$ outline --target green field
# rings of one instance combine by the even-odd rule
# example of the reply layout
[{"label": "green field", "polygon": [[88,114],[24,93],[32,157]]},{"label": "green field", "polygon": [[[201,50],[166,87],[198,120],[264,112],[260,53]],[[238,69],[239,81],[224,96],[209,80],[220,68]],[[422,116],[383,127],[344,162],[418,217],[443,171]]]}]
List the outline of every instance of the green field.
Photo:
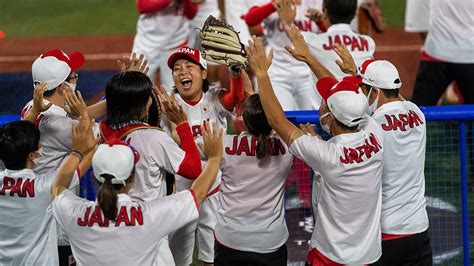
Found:
[{"label": "green field", "polygon": [[[0,4],[0,9],[3,13],[0,17],[0,30],[3,30],[8,37],[58,36],[99,35],[134,34],[136,22],[138,15],[134,0],[19,0],[2,0]],[[402,27],[404,14],[405,0],[379,0],[384,13],[389,27]]]}]

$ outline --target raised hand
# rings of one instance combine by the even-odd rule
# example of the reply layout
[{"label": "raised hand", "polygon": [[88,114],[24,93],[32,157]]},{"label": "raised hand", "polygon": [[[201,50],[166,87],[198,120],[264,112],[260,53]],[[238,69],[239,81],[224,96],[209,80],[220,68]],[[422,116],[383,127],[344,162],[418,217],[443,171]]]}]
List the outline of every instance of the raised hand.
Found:
[{"label": "raised hand", "polygon": [[262,38],[254,36],[252,36],[252,40],[249,40],[249,45],[245,49],[250,65],[252,70],[256,75],[260,73],[266,73],[272,62],[273,54],[273,49],[267,55],[264,48]]},{"label": "raised hand", "polygon": [[187,116],[183,109],[177,102],[173,92],[170,97],[164,87],[160,85],[160,88],[153,86],[153,88],[156,93],[157,94],[163,110],[170,121],[178,126],[181,124],[186,123],[188,120]]},{"label": "raised hand", "polygon": [[273,5],[277,11],[280,21],[284,23],[285,24],[289,24],[293,22],[296,16],[296,7],[293,2],[292,0],[277,0],[273,2]]},{"label": "raised hand", "polygon": [[343,72],[347,74],[356,75],[357,71],[357,66],[352,56],[346,46],[343,46],[337,43],[336,42],[334,49],[334,50],[341,60],[336,60],[336,63]]},{"label": "raised hand", "polygon": [[315,23],[320,23],[322,20],[322,15],[323,15],[322,11],[316,8],[308,8],[306,11],[305,16]]},{"label": "raised hand", "polygon": [[124,56],[122,60],[117,60],[117,62],[120,68],[120,71],[123,72],[136,71],[145,74],[149,71],[148,63],[143,54],[141,54],[137,59],[137,55],[134,51],[130,57]]},{"label": "raised hand", "polygon": [[203,151],[206,156],[209,159],[207,160],[216,159],[220,160],[222,158],[223,150],[223,145],[222,141],[223,135],[223,129],[220,129],[219,134],[217,134],[216,123],[209,123],[205,122],[201,127],[202,134],[204,142],[204,147]]},{"label": "raised hand", "polygon": [[37,113],[40,113],[45,111],[49,109],[52,105],[52,103],[45,104],[43,99],[44,91],[45,93],[47,87],[45,82],[44,84],[44,82],[40,84],[37,84],[34,86],[33,103],[32,109]]},{"label": "raised hand", "polygon": [[94,121],[93,119],[91,120],[86,112],[83,116],[79,117],[78,123],[74,124],[72,128],[72,150],[75,150],[79,152],[83,155],[87,154],[94,149],[98,142],[98,138],[94,138],[92,128]]},{"label": "raised hand", "polygon": [[314,129],[311,125],[312,124],[307,123],[305,124],[300,124],[299,126],[302,131],[306,134],[312,136],[316,136],[318,135]]},{"label": "raised hand", "polygon": [[286,45],[285,48],[295,59],[302,61],[307,61],[311,56],[308,46],[304,38],[301,34],[298,27],[296,25],[292,24],[285,27],[285,30],[288,36],[292,43],[291,45]]},{"label": "raised hand", "polygon": [[83,116],[88,113],[87,110],[87,106],[85,102],[82,97],[81,93],[78,90],[75,92],[66,89],[65,94],[65,98],[66,104],[64,109],[72,116],[74,117],[78,117]]}]

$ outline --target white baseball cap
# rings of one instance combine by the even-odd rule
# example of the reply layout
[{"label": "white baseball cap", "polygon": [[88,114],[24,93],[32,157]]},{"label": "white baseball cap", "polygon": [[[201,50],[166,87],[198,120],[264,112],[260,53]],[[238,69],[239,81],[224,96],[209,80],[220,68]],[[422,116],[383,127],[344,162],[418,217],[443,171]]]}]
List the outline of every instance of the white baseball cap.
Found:
[{"label": "white baseball cap", "polygon": [[74,52],[70,54],[67,54],[60,50],[56,49],[47,52],[43,54],[38,58],[34,62],[32,66],[32,73],[33,81],[36,82],[41,83],[45,82],[47,86],[46,90],[52,90],[57,87],[66,80],[69,75],[72,71],[76,71],[80,66],[82,66],[85,60],[83,54],[79,52]]},{"label": "white baseball cap", "polygon": [[134,168],[134,166],[138,161],[140,157],[137,151],[127,143],[122,141],[114,141],[99,145],[94,155],[92,162],[93,169],[95,178],[101,183],[105,182],[105,178],[100,175],[107,174],[115,177],[111,181],[112,184],[119,184],[126,185],[125,181],[129,178]]},{"label": "white baseball cap", "polygon": [[338,121],[347,126],[352,127],[360,124],[365,113],[368,108],[368,102],[366,97],[355,83],[345,80],[338,82],[335,78],[326,77],[318,80],[316,86],[321,96],[327,103],[329,109]]},{"label": "white baseball cap", "polygon": [[386,60],[366,60],[359,68],[359,74],[361,75],[363,83],[377,88],[384,89],[399,89],[402,84],[401,80],[399,76],[399,72],[393,64]]},{"label": "white baseball cap", "polygon": [[168,58],[167,64],[169,68],[173,70],[174,63],[179,59],[187,59],[195,63],[200,65],[202,68],[207,69],[207,62],[202,56],[200,51],[196,49],[188,47],[183,47],[179,49]]}]

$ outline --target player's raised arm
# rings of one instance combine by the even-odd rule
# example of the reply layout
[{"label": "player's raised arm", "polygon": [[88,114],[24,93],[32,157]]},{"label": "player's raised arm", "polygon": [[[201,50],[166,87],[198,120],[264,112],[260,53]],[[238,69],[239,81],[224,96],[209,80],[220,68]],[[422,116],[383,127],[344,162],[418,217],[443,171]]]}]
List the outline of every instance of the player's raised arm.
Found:
[{"label": "player's raised arm", "polygon": [[294,139],[305,134],[300,129],[293,124],[286,118],[282,107],[278,101],[273,90],[271,82],[267,72],[272,62],[272,51],[267,55],[264,48],[262,38],[253,36],[251,41],[250,39],[249,44],[245,49],[247,53],[250,65],[257,78],[260,98],[266,116],[270,125],[285,142],[289,146]]},{"label": "player's raised arm", "polygon": [[60,194],[65,189],[70,186],[74,173],[78,168],[80,173],[85,173],[91,165],[94,148],[96,147],[97,141],[93,136],[92,129],[93,120],[91,121],[86,111],[85,115],[80,117],[78,124],[73,125],[72,130],[72,149],[66,160],[59,169],[53,182],[51,189],[53,199]]},{"label": "player's raised arm", "polygon": [[241,103],[245,100],[245,91],[244,87],[245,85],[241,67],[238,65],[233,65],[229,67],[230,75],[230,90],[224,91],[219,94],[219,98],[222,105],[229,111],[233,111],[236,106]]},{"label": "player's raised arm", "polygon": [[334,50],[336,53],[340,58],[340,60],[336,60],[336,63],[343,72],[354,76],[357,74],[357,66],[350,52],[347,48],[348,47],[336,43],[334,47]]},{"label": "player's raised arm", "polygon": [[296,25],[293,24],[285,26],[285,30],[288,36],[292,43],[290,45],[286,45],[285,48],[294,58],[307,64],[318,79],[325,77],[334,77],[332,73],[315,58],[311,53],[304,38]]},{"label": "player's raised arm", "polygon": [[28,111],[22,119],[23,120],[27,120],[33,123],[35,123],[40,113],[45,111],[49,109],[52,105],[52,103],[45,104],[43,100],[43,96],[45,91],[46,91],[46,83],[42,82],[44,83],[39,84],[35,84],[34,89],[33,100],[33,104],[32,108]]}]

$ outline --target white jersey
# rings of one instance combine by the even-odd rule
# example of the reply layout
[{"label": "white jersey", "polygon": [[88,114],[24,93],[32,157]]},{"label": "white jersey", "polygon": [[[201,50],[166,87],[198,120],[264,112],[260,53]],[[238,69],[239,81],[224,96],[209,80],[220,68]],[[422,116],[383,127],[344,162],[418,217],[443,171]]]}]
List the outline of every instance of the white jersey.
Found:
[{"label": "white jersey", "polygon": [[[51,193],[51,186],[55,176],[55,172],[39,175],[35,174],[31,169],[24,169],[15,171],[6,169],[0,173],[0,211],[1,215],[0,224],[0,265],[59,265],[58,257],[56,223],[52,222],[52,217],[51,204],[52,200]],[[76,173],[72,180],[71,187],[78,185],[79,179]]]},{"label": "white jersey", "polygon": [[397,101],[384,104],[376,110],[372,117],[376,120],[382,130],[384,137],[384,163],[382,179],[382,210],[381,219],[382,233],[393,234],[413,234],[425,231],[429,225],[424,194],[425,188],[424,167],[426,143],[426,123],[424,115],[416,105],[408,101]]},{"label": "white jersey", "polygon": [[242,132],[239,136],[225,135],[223,141],[224,154],[221,162],[222,180],[219,196],[220,206],[218,210],[215,234],[217,240],[224,245],[237,250],[262,253],[269,253],[277,250],[286,243],[289,234],[285,220],[284,202],[285,182],[289,172],[293,156],[289,152],[287,147],[284,143],[276,134],[272,134],[269,140],[272,152],[268,159],[257,160],[256,155],[256,146],[258,142],[258,138],[246,132]]},{"label": "white jersey", "polygon": [[[54,115],[67,116],[67,112],[61,107],[54,104],[50,107],[50,108],[40,114],[45,115]],[[30,100],[23,108],[21,112],[21,117],[24,118],[27,113],[32,109],[33,105],[33,100]],[[49,105],[49,101],[45,99],[43,99],[43,103],[47,105],[48,103]]]},{"label": "white jersey", "polygon": [[226,20],[239,34],[240,39],[243,44],[247,44],[251,37],[248,27],[244,20],[240,17],[247,13],[252,6],[263,4],[268,2],[268,0],[225,0],[225,12]]},{"label": "white jersey", "polygon": [[453,63],[474,63],[474,5],[472,0],[431,0],[430,7],[430,26],[427,38],[425,44],[425,49],[426,53],[435,58]]},{"label": "white jersey", "polygon": [[138,42],[141,47],[152,47],[169,50],[177,48],[185,43],[189,34],[188,21],[184,15],[182,6],[176,1],[172,1],[172,3],[164,9],[154,13],[140,14],[137,24],[137,31],[134,42]]},{"label": "white jersey", "polygon": [[52,204],[53,214],[58,223],[66,232],[70,238],[73,254],[78,265],[154,265],[158,252],[158,243],[171,232],[198,218],[199,215],[195,198],[191,191],[186,191],[160,199],[144,202],[135,202],[126,194],[118,194],[117,208],[118,213],[116,222],[110,221],[104,217],[97,203],[79,198],[70,192],[65,190]]},{"label": "white jersey", "polygon": [[368,264],[377,261],[381,255],[381,237],[380,220],[382,200],[381,191],[381,181],[383,162],[383,135],[377,123],[371,117],[366,117],[359,127],[360,132],[338,135],[325,142],[318,136],[303,135],[295,140],[290,147],[290,152],[304,161],[314,169],[318,169],[319,175],[315,175],[318,207],[317,206],[316,222],[311,241],[311,247],[315,248],[325,256],[335,262],[343,264]]},{"label": "white jersey", "polygon": [[[273,49],[273,61],[269,71],[269,76],[276,76],[276,75],[294,78],[295,79],[309,77],[311,74],[311,70],[304,62],[296,60],[285,48],[285,46],[291,44],[276,11],[263,21],[263,27],[268,50]],[[306,0],[301,2],[301,4],[296,6],[296,16],[294,22],[302,32],[309,32],[318,33],[320,31],[317,25],[306,17],[305,14],[308,8],[316,8],[322,11],[322,0]]]},{"label": "white jersey", "polygon": [[351,54],[355,62],[359,67],[366,59],[372,59],[375,49],[375,41],[369,36],[356,33],[352,30],[349,24],[336,24],[330,26],[326,32],[321,34],[317,34],[306,32],[302,32],[310,51],[315,58],[323,65],[339,80],[348,74],[343,73],[335,62],[335,61],[340,59],[336,53],[333,51],[335,43],[346,45]]},{"label": "white jersey", "polygon": [[429,5],[431,0],[406,0],[405,17],[405,31],[410,32],[428,32],[429,28],[430,13],[430,9]]}]

